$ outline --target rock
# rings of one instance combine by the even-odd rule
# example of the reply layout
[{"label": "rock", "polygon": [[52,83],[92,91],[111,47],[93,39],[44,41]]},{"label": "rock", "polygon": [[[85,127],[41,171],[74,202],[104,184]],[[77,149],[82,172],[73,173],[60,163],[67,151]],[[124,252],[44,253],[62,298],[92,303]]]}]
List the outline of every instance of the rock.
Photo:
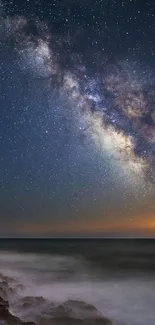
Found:
[{"label": "rock", "polygon": [[[22,298],[20,302],[22,306],[27,306],[29,311],[30,306],[35,307],[38,316],[34,317],[33,313],[33,318],[36,322],[30,322],[32,321],[25,322],[21,320],[17,317],[12,314],[9,310],[9,305],[8,301],[0,297],[0,325],[43,325],[112,325],[112,321],[107,318],[102,316],[94,306],[81,301],[69,300],[63,304],[57,306],[50,304],[43,304],[46,302],[43,297],[31,297],[29,296]],[[31,319],[30,315],[28,316],[27,320]],[[40,308],[41,305],[44,308]]]},{"label": "rock", "polygon": [[1,296],[0,298],[0,321],[1,321],[6,325],[37,325],[33,322],[23,322],[17,317],[13,315],[9,312],[9,305],[8,301],[5,301]]},{"label": "rock", "polygon": [[5,311],[0,311],[0,319],[4,321],[6,325],[35,325],[35,323],[33,322],[24,322],[22,321],[17,317],[11,314],[8,310],[3,310]]},{"label": "rock", "polygon": [[41,317],[39,321],[36,323],[39,325],[112,325],[112,322],[109,320],[105,318],[95,319],[87,318],[89,319],[84,319],[68,317],[54,318],[45,317]]},{"label": "rock", "polygon": [[16,289],[23,290],[24,288],[25,287],[21,284],[17,284],[15,287]]},{"label": "rock", "polygon": [[112,325],[112,321],[107,318],[102,316],[94,306],[81,301],[78,301],[70,300],[56,307],[52,307],[51,309],[46,311],[41,317],[37,319],[37,324],[42,325],[95,325]]},{"label": "rock", "polygon": [[1,287],[0,289],[0,295],[5,301],[8,297],[7,294]]},{"label": "rock", "polygon": [[62,304],[55,308],[54,312],[54,316],[59,317],[59,316],[63,317],[68,316],[66,317],[84,318],[101,317],[101,315],[97,309],[96,310],[95,306],[88,304],[82,301],[70,300],[68,300],[68,301],[63,304]]},{"label": "rock", "polygon": [[2,295],[5,295],[4,299],[5,298],[6,299],[7,298],[7,294],[13,294],[13,288],[10,287],[6,281],[2,281],[1,283],[0,281],[0,292],[2,292]]},{"label": "rock", "polygon": [[70,300],[66,301],[68,302],[63,303],[65,304],[59,306],[58,308],[62,307],[67,310],[72,310],[73,314],[80,317],[84,317],[88,316],[90,317],[95,316],[93,315],[99,316],[100,314],[96,308],[95,307],[95,306],[88,304],[82,301]]},{"label": "rock", "polygon": [[45,299],[41,296],[39,297],[27,296],[23,298],[22,298],[20,302],[22,306],[23,307],[28,308],[38,306],[41,304],[44,304],[45,303]]},{"label": "rock", "polygon": [[1,296],[0,299],[0,311],[3,310],[7,310],[9,308],[9,304],[8,301],[4,300]]},{"label": "rock", "polygon": [[8,283],[9,282],[16,282],[14,281],[16,280],[11,277],[3,275],[1,275],[2,280]]},{"label": "rock", "polygon": [[17,291],[20,290],[21,292],[24,288],[25,287],[21,284],[18,284],[16,280],[17,279],[14,279],[10,277],[4,275],[0,273],[0,296],[4,299],[8,299],[8,295],[12,295],[13,294]]},{"label": "rock", "polygon": [[5,281],[1,281],[0,283],[0,287],[4,289],[5,290],[7,290],[9,287],[8,283]]}]

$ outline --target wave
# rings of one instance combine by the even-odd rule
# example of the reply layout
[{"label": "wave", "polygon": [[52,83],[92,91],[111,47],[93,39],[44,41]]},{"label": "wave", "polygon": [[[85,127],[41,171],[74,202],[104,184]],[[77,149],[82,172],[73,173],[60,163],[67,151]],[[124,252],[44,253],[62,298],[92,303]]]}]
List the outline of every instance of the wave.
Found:
[{"label": "wave", "polygon": [[47,254],[40,254],[0,252],[0,296],[9,303],[9,312],[24,322],[34,322],[38,325],[50,324],[55,325],[74,325],[87,324],[91,325],[104,324],[112,320],[112,324],[125,325],[154,325],[154,293],[153,288],[155,284],[155,278],[147,274],[140,276],[136,273],[134,277],[125,276],[120,275],[102,274],[92,270],[86,260],[80,256],[66,256]]}]

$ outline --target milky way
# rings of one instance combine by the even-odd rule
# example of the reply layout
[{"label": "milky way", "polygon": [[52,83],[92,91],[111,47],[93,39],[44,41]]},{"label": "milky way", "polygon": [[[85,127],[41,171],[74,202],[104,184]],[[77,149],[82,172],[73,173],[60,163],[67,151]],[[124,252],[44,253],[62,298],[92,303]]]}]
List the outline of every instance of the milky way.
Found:
[{"label": "milky way", "polygon": [[154,161],[155,147],[155,69],[154,62],[155,52],[154,35],[155,21],[154,8],[150,1],[144,2],[127,0],[119,2],[113,0],[67,1],[56,1],[34,0],[21,2],[20,0],[2,0],[0,7],[0,137],[1,144],[0,171],[0,203],[5,220],[3,230],[7,229],[6,222],[16,222],[15,232],[24,227],[35,229],[36,221],[40,224],[37,231],[42,228],[42,219],[44,218],[46,228],[51,223],[50,229],[58,222],[63,227],[65,221],[75,225],[77,217],[82,230],[82,219],[86,225],[88,220],[98,219],[98,224],[105,226],[123,229],[122,221],[126,228],[134,221],[138,223],[143,213],[152,220],[154,208],[154,197],[155,165]]},{"label": "milky way", "polygon": [[[6,17],[2,12],[1,22],[2,26],[1,35],[1,41],[6,40],[13,43],[12,45],[18,56],[18,60],[19,68],[26,73],[32,74],[34,79],[39,78],[44,79],[44,86],[52,89],[57,88],[62,95],[66,96],[70,102],[78,124],[80,132],[93,139],[94,143],[102,150],[112,157],[121,168],[145,178],[154,179],[154,164],[155,142],[155,115],[154,102],[155,98],[154,87],[154,79],[150,71],[128,60],[124,61],[117,58],[114,60],[96,53],[96,60],[93,61],[93,69],[87,57],[88,53],[78,54],[73,48],[75,37],[57,35],[51,31],[46,23],[42,22],[36,17],[31,22],[22,16]],[[34,26],[35,34],[30,33],[30,25]]]}]

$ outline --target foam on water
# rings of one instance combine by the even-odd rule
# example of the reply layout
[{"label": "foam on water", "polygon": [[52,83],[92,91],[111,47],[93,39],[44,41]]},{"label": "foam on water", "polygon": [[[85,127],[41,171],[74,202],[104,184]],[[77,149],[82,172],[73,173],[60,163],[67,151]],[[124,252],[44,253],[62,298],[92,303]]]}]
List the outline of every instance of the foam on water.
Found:
[{"label": "foam on water", "polygon": [[[61,303],[71,299],[83,301],[93,305],[105,316],[121,324],[128,325],[155,325],[154,300],[155,277],[148,275],[140,276],[136,273],[135,277],[124,276],[116,277],[111,275],[101,278],[97,272],[92,273],[84,259],[79,257],[60,256],[43,254],[25,254],[0,252],[0,272],[7,276],[14,278],[19,284],[23,284],[23,290],[18,292],[10,299],[12,312],[15,313],[15,305],[23,296],[36,296],[45,298],[48,302]],[[25,318],[24,309],[17,312],[19,316]],[[36,307],[33,312],[36,313]]]}]

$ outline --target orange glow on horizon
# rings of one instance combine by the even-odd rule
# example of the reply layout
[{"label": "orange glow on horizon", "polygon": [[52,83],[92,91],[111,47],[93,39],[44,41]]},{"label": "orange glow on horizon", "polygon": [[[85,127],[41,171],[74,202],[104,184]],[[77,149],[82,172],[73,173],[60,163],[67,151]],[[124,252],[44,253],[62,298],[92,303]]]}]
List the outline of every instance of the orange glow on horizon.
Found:
[{"label": "orange glow on horizon", "polygon": [[13,233],[18,233],[21,235],[29,234],[27,235],[38,235],[36,234],[48,235],[58,233],[62,235],[67,235],[71,234],[73,235],[86,233],[87,234],[96,234],[101,233],[105,234],[109,232],[116,233],[126,233],[139,232],[137,233],[146,232],[151,234],[154,233],[155,235],[155,216],[148,216],[145,214],[143,215],[126,219],[117,221],[111,220],[105,221],[101,219],[93,220],[92,221],[88,220],[80,220],[57,223],[47,222],[29,222],[22,224],[17,224],[13,226]]}]

